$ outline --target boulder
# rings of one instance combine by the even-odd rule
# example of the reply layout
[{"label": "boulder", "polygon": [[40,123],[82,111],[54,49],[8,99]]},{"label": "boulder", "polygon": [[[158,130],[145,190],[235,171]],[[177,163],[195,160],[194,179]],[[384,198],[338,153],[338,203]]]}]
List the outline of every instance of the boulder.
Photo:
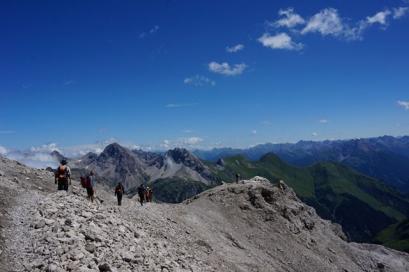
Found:
[{"label": "boulder", "polygon": [[104,264],[100,264],[98,267],[99,271],[102,272],[112,272],[112,271],[110,267],[107,263],[102,263]]}]

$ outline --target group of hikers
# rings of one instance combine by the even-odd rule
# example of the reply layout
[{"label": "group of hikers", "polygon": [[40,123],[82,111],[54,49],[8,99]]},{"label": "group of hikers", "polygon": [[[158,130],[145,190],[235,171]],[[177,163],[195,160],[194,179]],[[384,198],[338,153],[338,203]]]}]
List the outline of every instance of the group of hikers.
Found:
[{"label": "group of hikers", "polygon": [[152,202],[153,192],[152,188],[148,187],[145,187],[144,184],[142,184],[137,188],[139,199],[139,201],[142,207],[144,202]]},{"label": "group of hikers", "polygon": [[[59,190],[63,190],[68,191],[69,185],[71,185],[71,171],[64,158],[55,172],[55,184],[57,184]],[[87,193],[87,197],[89,201],[94,202],[95,196],[95,191],[96,181],[95,174],[92,170],[88,175],[80,177],[81,186],[86,189]],[[153,194],[153,190],[149,187],[145,187],[143,183],[137,189],[139,197],[139,201],[142,206],[144,202],[152,202]],[[115,188],[115,195],[117,198],[117,203],[121,207],[123,194],[125,193],[125,188],[120,181]]]},{"label": "group of hikers", "polygon": [[[67,160],[63,159],[55,173],[55,184],[58,184],[58,190],[63,190],[68,191],[68,188],[71,183],[71,171],[67,164]],[[95,190],[96,180],[94,172],[90,170],[90,173],[84,177],[83,176],[80,178],[82,187],[86,189],[87,193],[87,198],[92,202],[94,202],[95,196]],[[139,201],[142,207],[144,202],[152,202],[153,194],[152,188],[146,187],[143,183],[137,188],[137,192],[139,197]],[[123,194],[125,193],[125,188],[120,181],[115,188],[115,195],[117,198],[117,203],[121,207]],[[236,173],[235,178],[236,178],[235,182],[238,183],[241,181],[241,177],[239,173]],[[284,190],[284,185],[281,179],[278,186]]]}]

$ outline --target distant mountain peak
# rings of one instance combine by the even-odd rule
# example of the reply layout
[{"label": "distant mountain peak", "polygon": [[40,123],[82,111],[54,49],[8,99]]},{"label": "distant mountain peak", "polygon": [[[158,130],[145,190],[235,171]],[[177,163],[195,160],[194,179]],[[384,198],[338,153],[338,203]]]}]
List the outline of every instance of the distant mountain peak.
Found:
[{"label": "distant mountain peak", "polygon": [[201,163],[201,161],[199,159],[186,149],[184,148],[175,148],[166,152],[166,156],[171,157],[176,163],[189,164],[194,162],[197,163]]},{"label": "distant mountain peak", "polygon": [[100,156],[116,157],[123,156],[126,154],[128,154],[129,156],[130,151],[126,148],[122,146],[117,143],[112,143],[105,147],[105,148],[101,154]]},{"label": "distant mountain peak", "polygon": [[58,151],[56,150],[55,150],[50,153],[51,157],[52,157],[58,161],[67,160],[67,158]]},{"label": "distant mountain peak", "polygon": [[106,146],[104,150],[104,151],[107,150],[122,150],[126,149],[126,148],[115,142],[116,143],[112,143]]}]

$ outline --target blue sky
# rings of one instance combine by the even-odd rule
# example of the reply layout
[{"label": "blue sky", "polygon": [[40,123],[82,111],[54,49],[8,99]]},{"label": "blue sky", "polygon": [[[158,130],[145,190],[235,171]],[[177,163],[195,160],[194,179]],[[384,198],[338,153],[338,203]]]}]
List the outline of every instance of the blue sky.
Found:
[{"label": "blue sky", "polygon": [[179,145],[191,148],[205,148],[217,146],[245,147],[263,142],[291,142],[310,139],[316,140],[409,134],[409,2],[400,0],[378,1],[253,1],[60,1],[0,1],[0,146],[2,150],[46,147],[52,143],[60,147],[81,147],[114,141],[149,148],[168,148]]}]

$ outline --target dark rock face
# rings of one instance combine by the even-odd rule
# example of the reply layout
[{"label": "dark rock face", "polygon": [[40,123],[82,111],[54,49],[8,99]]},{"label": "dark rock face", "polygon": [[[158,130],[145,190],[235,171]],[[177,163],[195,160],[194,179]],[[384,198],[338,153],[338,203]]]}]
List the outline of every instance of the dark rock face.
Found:
[{"label": "dark rock face", "polygon": [[183,180],[176,178],[169,178],[167,179],[159,179],[152,183],[153,190],[155,193],[155,199],[161,202],[172,203],[179,203],[183,201],[200,193],[209,188],[210,187],[198,181]]},{"label": "dark rock face", "polygon": [[54,151],[49,154],[57,161],[60,162],[63,160],[67,160],[67,158],[57,151],[55,149]]},{"label": "dark rock face", "polygon": [[132,156],[129,151],[125,148],[116,143],[115,143],[108,145],[100,155],[98,158],[98,161],[103,161],[110,158],[120,160],[125,160],[127,159],[132,160],[133,157]]},{"label": "dark rock face", "polygon": [[172,150],[170,150],[165,154],[170,157],[177,163],[181,163],[190,168],[195,169],[199,172],[204,170],[205,167],[201,161],[191,153],[185,149],[181,148],[176,148]]},{"label": "dark rock face", "polygon": [[97,180],[104,182],[111,186],[115,186],[118,182],[122,182],[125,188],[128,189],[137,186],[142,183],[147,181],[147,176],[143,170],[145,164],[129,150],[116,143],[107,146],[99,156],[93,153],[89,153],[81,159],[76,168],[88,169],[88,171],[93,170],[97,176]]},{"label": "dark rock face", "polygon": [[225,166],[225,162],[223,158],[221,158],[217,160],[216,164],[219,166],[224,167]]},{"label": "dark rock face", "polygon": [[166,154],[165,156],[167,156],[173,159],[176,163],[180,163],[193,170],[200,174],[203,177],[209,180],[215,180],[210,170],[205,166],[203,162],[186,149],[182,148],[174,148],[176,149],[169,150]]},{"label": "dark rock face", "polygon": [[133,150],[132,152],[141,160],[146,162],[147,166],[153,166],[157,168],[159,168],[163,167],[164,163],[164,157],[162,154],[158,153],[151,152],[147,152],[140,150]]},{"label": "dark rock face", "polygon": [[91,163],[97,159],[98,157],[98,155],[94,153],[90,152],[88,153],[81,158],[81,160],[83,164],[87,164]]}]

